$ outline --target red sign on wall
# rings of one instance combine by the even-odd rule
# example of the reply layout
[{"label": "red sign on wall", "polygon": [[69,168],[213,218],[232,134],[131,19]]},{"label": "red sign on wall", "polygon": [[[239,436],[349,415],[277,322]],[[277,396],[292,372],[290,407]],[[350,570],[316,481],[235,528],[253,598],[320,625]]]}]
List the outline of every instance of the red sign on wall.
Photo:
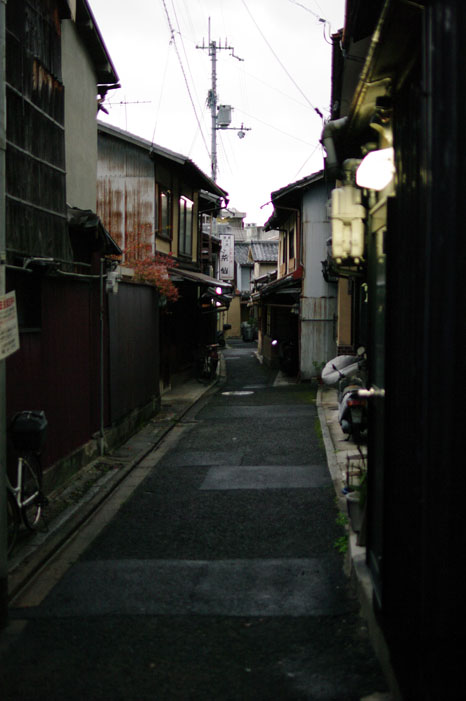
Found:
[{"label": "red sign on wall", "polygon": [[15,292],[13,291],[1,296],[0,297],[0,360],[4,359],[19,349],[19,339],[17,315]]}]

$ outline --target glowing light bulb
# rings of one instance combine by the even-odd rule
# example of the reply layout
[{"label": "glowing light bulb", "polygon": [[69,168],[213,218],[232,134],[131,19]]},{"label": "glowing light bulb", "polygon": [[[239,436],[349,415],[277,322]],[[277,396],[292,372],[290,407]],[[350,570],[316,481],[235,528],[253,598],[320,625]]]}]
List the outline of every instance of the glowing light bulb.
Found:
[{"label": "glowing light bulb", "polygon": [[356,172],[356,182],[359,187],[370,189],[378,191],[383,190],[392,180],[395,173],[394,160],[394,149],[392,147],[383,149],[372,151],[367,154],[361,162]]}]

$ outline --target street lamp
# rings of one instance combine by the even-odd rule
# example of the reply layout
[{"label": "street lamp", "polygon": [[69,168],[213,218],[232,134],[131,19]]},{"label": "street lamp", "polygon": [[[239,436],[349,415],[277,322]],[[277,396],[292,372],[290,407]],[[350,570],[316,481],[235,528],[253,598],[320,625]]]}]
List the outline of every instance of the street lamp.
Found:
[{"label": "street lamp", "polygon": [[395,173],[394,158],[394,149],[390,147],[369,152],[362,160],[356,172],[356,182],[359,187],[379,191],[383,190],[392,180]]}]

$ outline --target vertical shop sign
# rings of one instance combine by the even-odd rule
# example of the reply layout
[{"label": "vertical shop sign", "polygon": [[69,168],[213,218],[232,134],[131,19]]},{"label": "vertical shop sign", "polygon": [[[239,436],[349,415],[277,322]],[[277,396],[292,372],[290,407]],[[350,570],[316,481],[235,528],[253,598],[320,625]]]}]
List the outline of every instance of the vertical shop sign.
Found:
[{"label": "vertical shop sign", "polygon": [[234,234],[220,234],[221,243],[219,277],[222,280],[234,280]]}]

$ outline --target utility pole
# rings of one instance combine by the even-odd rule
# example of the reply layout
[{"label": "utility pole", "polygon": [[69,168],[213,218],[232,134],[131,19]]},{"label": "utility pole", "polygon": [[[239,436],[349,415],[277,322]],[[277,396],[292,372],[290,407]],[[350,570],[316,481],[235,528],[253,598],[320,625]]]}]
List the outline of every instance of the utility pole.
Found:
[{"label": "utility pole", "polygon": [[225,105],[218,106],[217,85],[217,51],[226,50],[230,51],[230,55],[240,61],[244,61],[234,53],[234,47],[228,45],[226,39],[224,45],[211,39],[211,26],[209,17],[208,26],[208,45],[205,45],[204,40],[202,46],[196,46],[197,49],[207,50],[211,60],[211,87],[208,93],[207,104],[211,112],[211,168],[212,180],[216,183],[218,166],[217,155],[217,129],[227,130],[228,129],[238,131],[239,138],[243,138],[246,134],[243,132],[251,130],[242,124],[240,128],[230,127],[231,119],[231,106]]}]

